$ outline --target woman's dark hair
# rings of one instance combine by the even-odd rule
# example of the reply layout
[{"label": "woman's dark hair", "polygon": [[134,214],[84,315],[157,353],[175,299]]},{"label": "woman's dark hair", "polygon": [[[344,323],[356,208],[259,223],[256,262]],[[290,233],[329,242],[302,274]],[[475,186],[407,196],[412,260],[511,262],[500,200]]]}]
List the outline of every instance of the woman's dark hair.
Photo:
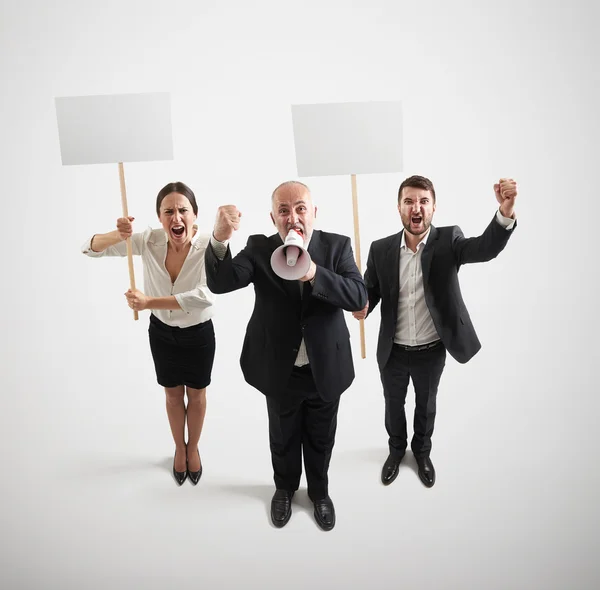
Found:
[{"label": "woman's dark hair", "polygon": [[198,208],[195,196],[192,190],[188,186],[181,182],[173,182],[168,184],[159,191],[156,201],[156,211],[158,216],[160,217],[160,207],[163,200],[166,196],[174,192],[178,193],[188,198],[192,207],[194,214],[198,215]]}]

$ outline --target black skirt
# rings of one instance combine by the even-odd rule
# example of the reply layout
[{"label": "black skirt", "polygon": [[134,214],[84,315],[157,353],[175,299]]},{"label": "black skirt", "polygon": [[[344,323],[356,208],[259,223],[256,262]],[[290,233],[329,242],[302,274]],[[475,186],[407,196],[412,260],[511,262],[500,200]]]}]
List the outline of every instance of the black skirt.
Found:
[{"label": "black skirt", "polygon": [[215,353],[215,338],[212,320],[184,328],[169,326],[151,314],[148,334],[158,383],[164,387],[175,387],[183,385],[196,389],[203,389],[211,383],[211,375]]}]

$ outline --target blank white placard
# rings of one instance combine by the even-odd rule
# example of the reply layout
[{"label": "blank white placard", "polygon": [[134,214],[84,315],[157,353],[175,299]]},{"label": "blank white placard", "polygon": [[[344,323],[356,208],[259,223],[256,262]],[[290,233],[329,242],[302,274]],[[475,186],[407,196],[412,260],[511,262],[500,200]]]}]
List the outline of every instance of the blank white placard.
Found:
[{"label": "blank white placard", "polygon": [[66,97],[55,97],[62,165],[73,165],[162,160],[173,160],[173,152],[170,93],[139,93],[130,94]]},{"label": "blank white placard", "polygon": [[374,101],[370,102],[356,102],[292,105],[292,117],[298,176],[319,176],[401,172],[403,167],[402,130],[402,116],[401,103],[397,101]]}]

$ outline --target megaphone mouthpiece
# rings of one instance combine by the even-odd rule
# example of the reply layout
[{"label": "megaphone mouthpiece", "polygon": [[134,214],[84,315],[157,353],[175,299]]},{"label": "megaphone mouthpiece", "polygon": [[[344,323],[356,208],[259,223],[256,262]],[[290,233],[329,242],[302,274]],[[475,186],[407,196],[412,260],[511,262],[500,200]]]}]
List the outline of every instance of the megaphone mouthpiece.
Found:
[{"label": "megaphone mouthpiece", "polygon": [[301,252],[299,248],[295,246],[287,246],[286,249],[286,260],[288,266],[295,266],[298,258]]},{"label": "megaphone mouthpiece", "polygon": [[311,258],[304,246],[304,238],[299,230],[293,228],[290,229],[283,245],[277,248],[273,253],[271,257],[271,266],[274,272],[280,277],[287,280],[297,280],[306,275],[310,267],[311,262]]}]

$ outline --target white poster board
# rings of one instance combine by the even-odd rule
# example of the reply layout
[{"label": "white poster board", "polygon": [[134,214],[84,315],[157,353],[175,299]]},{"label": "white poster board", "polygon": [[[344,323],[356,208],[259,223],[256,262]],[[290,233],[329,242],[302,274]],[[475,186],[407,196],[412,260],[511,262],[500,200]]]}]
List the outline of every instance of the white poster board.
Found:
[{"label": "white poster board", "polygon": [[[139,93],[132,94],[62,97],[55,98],[62,165],[78,165],[112,163],[118,163],[123,218],[128,216],[128,210],[124,169],[124,162],[167,160],[173,159],[170,93]],[[127,238],[127,255],[131,290],[136,290],[131,239]],[[134,310],[134,321],[139,319],[138,311]]]},{"label": "white poster board", "polygon": [[[297,169],[299,177],[346,175],[351,176],[355,255],[358,270],[362,273],[361,264],[360,237],[356,174],[386,173],[403,171],[402,110],[400,101],[373,101],[369,102],[355,102],[291,105]],[[360,320],[361,357],[366,358],[364,320]]]},{"label": "white poster board", "polygon": [[403,167],[402,122],[401,101],[373,101],[371,102],[354,102],[292,105],[293,127],[298,175],[302,177],[313,176],[344,175],[399,172]]},{"label": "white poster board", "polygon": [[62,165],[73,165],[166,160],[173,160],[170,93],[139,93],[131,94],[61,97],[55,97]]}]

